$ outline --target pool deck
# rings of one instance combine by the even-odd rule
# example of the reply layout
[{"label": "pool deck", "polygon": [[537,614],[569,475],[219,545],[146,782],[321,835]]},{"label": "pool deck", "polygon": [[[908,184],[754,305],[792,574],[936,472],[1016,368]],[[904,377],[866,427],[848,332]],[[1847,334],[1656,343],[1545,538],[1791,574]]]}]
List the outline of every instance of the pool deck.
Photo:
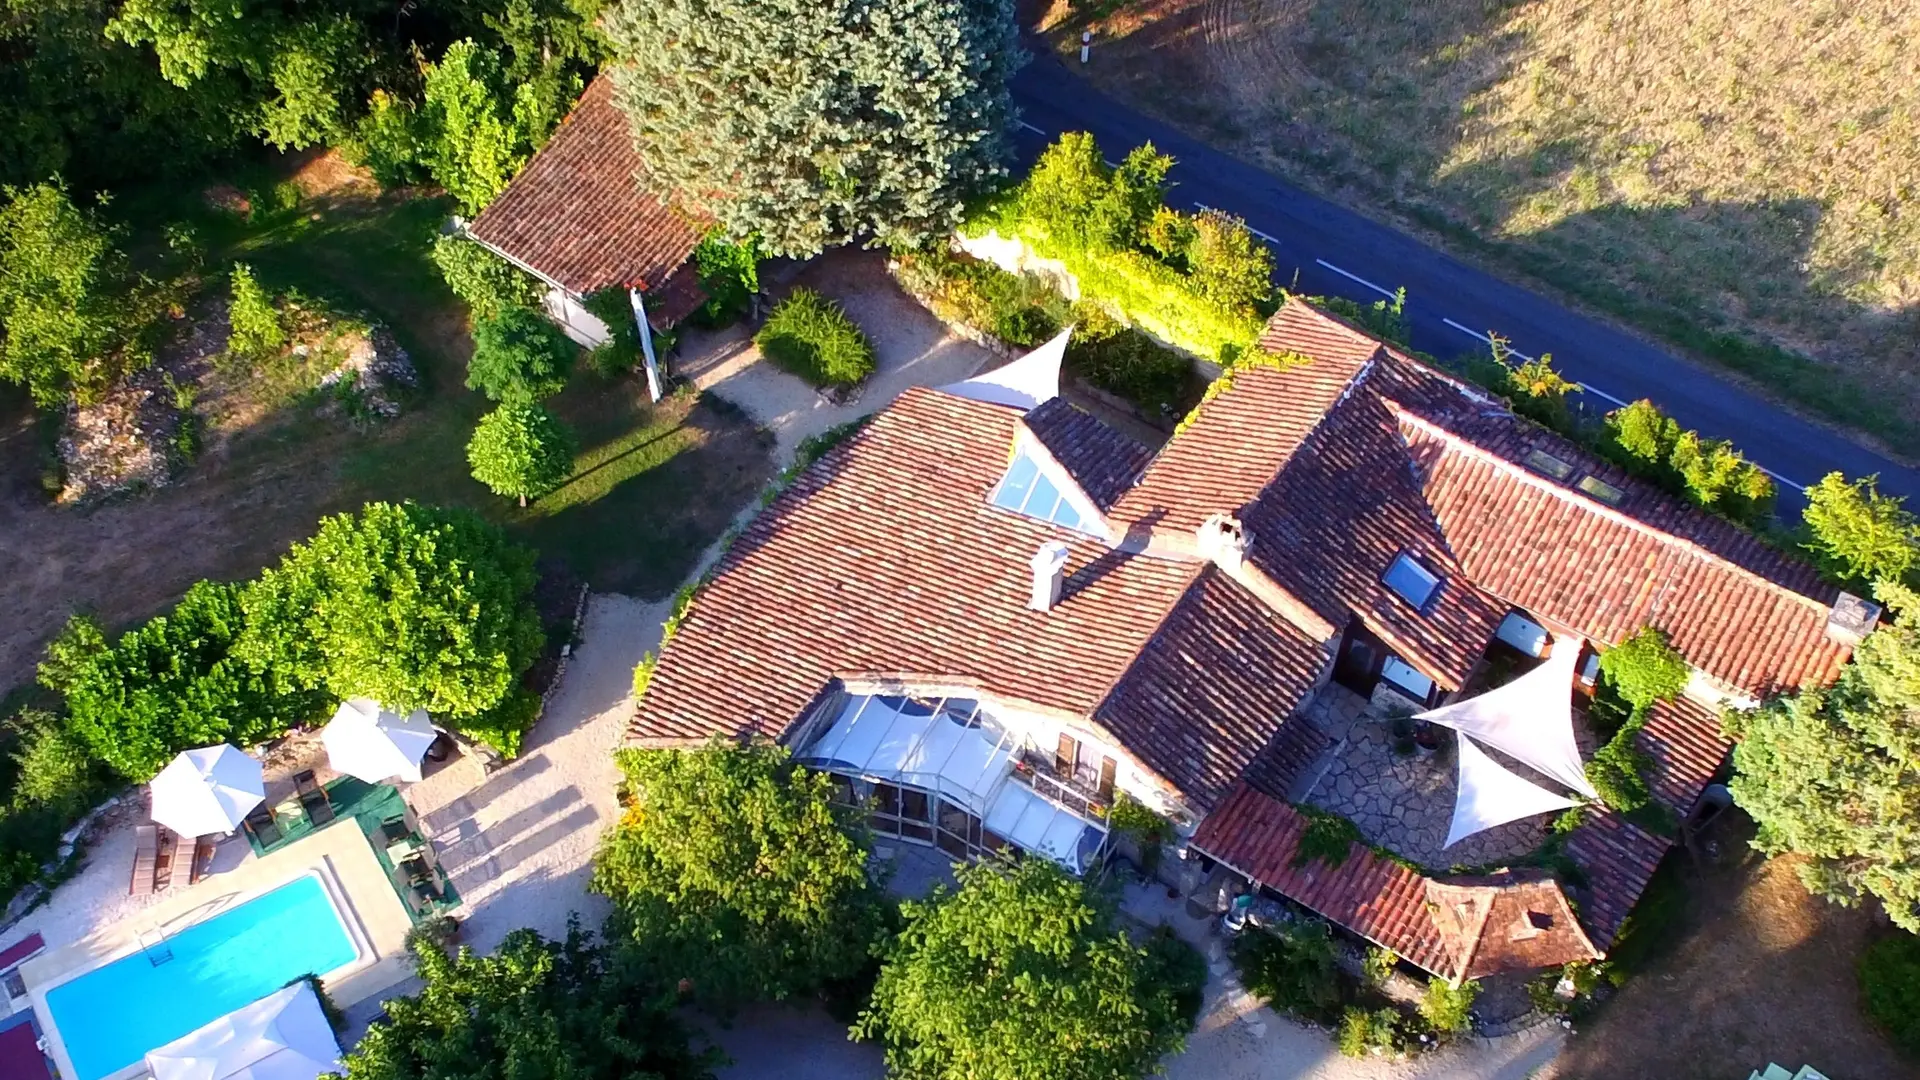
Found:
[{"label": "pool deck", "polygon": [[[321,978],[331,998],[343,1008],[375,996],[411,976],[403,942],[413,922],[366,836],[359,828],[330,828],[181,891],[142,912],[26,962],[19,970],[61,1077],[78,1076],[45,1001],[48,989],[140,950],[142,934],[171,934],[305,876],[318,875],[357,951],[356,959]],[[144,1064],[136,1063],[104,1080],[128,1080],[145,1074]]]}]

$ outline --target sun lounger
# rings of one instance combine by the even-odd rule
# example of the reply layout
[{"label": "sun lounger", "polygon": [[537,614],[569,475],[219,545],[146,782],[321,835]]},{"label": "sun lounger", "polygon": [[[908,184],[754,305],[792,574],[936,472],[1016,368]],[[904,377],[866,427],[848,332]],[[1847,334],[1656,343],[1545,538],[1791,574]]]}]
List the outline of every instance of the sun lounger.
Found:
[{"label": "sun lounger", "polygon": [[263,848],[272,846],[280,841],[282,834],[272,811],[263,804],[247,814],[243,822],[245,828]]},{"label": "sun lounger", "polygon": [[153,878],[153,889],[157,891],[171,888],[174,868],[176,841],[176,836],[171,829],[160,829],[158,833],[158,845]]},{"label": "sun lounger", "polygon": [[158,849],[158,827],[151,824],[136,825],[135,855],[131,873],[129,895],[145,895],[155,891],[155,873]]},{"label": "sun lounger", "polygon": [[211,834],[197,839],[193,845],[189,874],[189,884],[196,883],[208,874],[216,849],[216,842]]},{"label": "sun lounger", "polygon": [[310,790],[302,791],[299,796],[300,801],[308,816],[316,828],[328,824],[334,819],[335,813],[324,790],[315,786]]}]

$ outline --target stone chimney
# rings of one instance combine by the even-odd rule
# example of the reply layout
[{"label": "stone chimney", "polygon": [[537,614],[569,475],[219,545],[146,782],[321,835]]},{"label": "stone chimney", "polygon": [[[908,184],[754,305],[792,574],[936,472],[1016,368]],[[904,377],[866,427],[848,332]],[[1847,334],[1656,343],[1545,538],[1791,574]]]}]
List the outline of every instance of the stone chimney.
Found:
[{"label": "stone chimney", "polygon": [[1872,632],[1879,622],[1883,610],[1880,605],[1846,592],[1840,592],[1832,608],[1826,626],[1826,636],[1836,643],[1849,647],[1857,646]]},{"label": "stone chimney", "polygon": [[1030,561],[1032,580],[1030,607],[1035,610],[1044,612],[1052,609],[1060,600],[1063,588],[1066,563],[1070,554],[1070,546],[1063,541],[1051,541],[1041,546]]},{"label": "stone chimney", "polygon": [[1250,539],[1239,519],[1217,512],[1207,518],[1196,531],[1196,551],[1200,556],[1213,562],[1230,574],[1238,574],[1244,565]]}]

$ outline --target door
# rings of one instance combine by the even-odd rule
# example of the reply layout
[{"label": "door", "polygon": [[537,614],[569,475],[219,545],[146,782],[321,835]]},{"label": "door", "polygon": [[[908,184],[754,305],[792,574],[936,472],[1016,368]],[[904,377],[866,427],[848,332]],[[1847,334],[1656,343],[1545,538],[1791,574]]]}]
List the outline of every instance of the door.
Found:
[{"label": "door", "polygon": [[1102,799],[1113,800],[1117,771],[1117,761],[1111,757],[1103,757],[1100,766],[1098,788],[1098,793]]},{"label": "door", "polygon": [[1349,627],[1337,658],[1333,674],[1333,681],[1364,696],[1370,696],[1378,681],[1388,653],[1382,642],[1355,622]]},{"label": "door", "polygon": [[1070,735],[1061,733],[1058,740],[1055,764],[1056,775],[1065,778],[1072,776],[1078,761],[1079,745],[1076,739]]}]

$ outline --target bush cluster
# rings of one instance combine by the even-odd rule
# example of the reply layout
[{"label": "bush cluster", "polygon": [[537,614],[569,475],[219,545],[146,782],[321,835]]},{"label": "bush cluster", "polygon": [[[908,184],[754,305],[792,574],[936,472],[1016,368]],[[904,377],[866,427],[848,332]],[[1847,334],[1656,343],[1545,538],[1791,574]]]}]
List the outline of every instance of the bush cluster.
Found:
[{"label": "bush cluster", "polygon": [[1140,331],[1117,322],[1099,305],[1083,304],[1075,306],[1076,327],[1065,357],[1065,368],[1091,385],[1134,404],[1148,416],[1171,417],[1181,415],[1197,400],[1201,387],[1190,359],[1159,344]]},{"label": "bush cluster", "polygon": [[250,267],[245,264],[235,264],[230,273],[230,291],[229,320],[230,326],[229,351],[235,356],[247,359],[258,359],[276,353],[286,343],[286,334],[279,311],[271,294],[259,284]]},{"label": "bush cluster", "polygon": [[1671,832],[1671,812],[1653,800],[1649,779],[1655,759],[1638,743],[1653,704],[1676,697],[1685,689],[1691,673],[1683,656],[1671,646],[1664,632],[1649,626],[1600,655],[1600,677],[1590,715],[1601,730],[1617,724],[1607,743],[1598,749],[1586,765],[1586,775],[1605,804],[1657,832]]},{"label": "bush cluster", "polygon": [[1904,932],[1896,932],[1871,945],[1860,957],[1858,973],[1866,1011],[1887,1033],[1897,1046],[1908,1054],[1920,1057],[1920,937]]},{"label": "bush cluster", "polygon": [[453,235],[444,235],[435,239],[431,252],[431,258],[450,290],[467,305],[475,322],[496,319],[509,308],[535,308],[540,302],[546,289],[538,279],[507,262],[473,240]]},{"label": "bush cluster", "polygon": [[1731,520],[1751,527],[1764,525],[1772,519],[1775,488],[1766,473],[1747,460],[1725,440],[1709,439],[1682,427],[1644,398],[1607,415],[1599,450],[1624,468]]},{"label": "bush cluster", "polygon": [[700,325],[715,328],[730,325],[747,313],[759,291],[759,265],[761,258],[759,238],[753,235],[735,243],[717,230],[705,236],[693,252],[693,259],[701,286],[708,298],[694,314],[693,321]]},{"label": "bush cluster", "polygon": [[944,245],[932,245],[922,250],[896,253],[897,272],[903,285],[911,292],[927,298],[939,316],[966,324],[1016,347],[1034,347],[1048,339],[1074,318],[1070,304],[1046,279],[1032,273],[1013,274],[991,264],[949,251]]},{"label": "bush cluster", "polygon": [[1173,162],[1150,145],[1135,148],[1117,168],[1108,166],[1091,135],[1068,132],[1044,152],[1024,181],[978,209],[962,227],[971,236],[991,231],[1020,240],[1040,256],[1060,260],[1075,277],[1082,298],[1106,305],[1122,319],[1179,348],[1211,361],[1226,362],[1250,348],[1273,301],[1271,256],[1239,220],[1211,210],[1189,217],[1164,205],[1165,178]]},{"label": "bush cluster", "polygon": [[850,387],[863,381],[875,371],[876,358],[868,338],[838,304],[810,289],[798,288],[776,306],[753,340],[763,354],[777,365],[817,387]]}]

